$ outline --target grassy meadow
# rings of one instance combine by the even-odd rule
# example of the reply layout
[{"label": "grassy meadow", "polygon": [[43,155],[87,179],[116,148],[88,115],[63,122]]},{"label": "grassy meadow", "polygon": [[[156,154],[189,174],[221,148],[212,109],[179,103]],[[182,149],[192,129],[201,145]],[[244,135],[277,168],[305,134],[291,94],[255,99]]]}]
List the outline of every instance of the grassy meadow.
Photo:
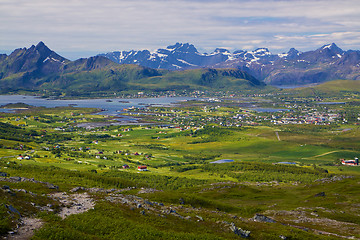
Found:
[{"label": "grassy meadow", "polygon": [[[31,239],[237,239],[242,236],[231,225],[251,232],[247,239],[337,239],[352,237],[360,239],[360,194],[359,185],[360,167],[341,165],[340,159],[353,159],[360,155],[360,127],[353,122],[325,124],[274,125],[264,120],[264,124],[250,124],[224,126],[224,122],[232,125],[232,114],[240,114],[252,119],[261,119],[258,113],[231,105],[215,107],[184,103],[180,108],[171,110],[179,111],[176,117],[167,115],[170,109],[152,108],[153,113],[165,116],[149,115],[146,119],[160,124],[144,125],[109,125],[116,118],[93,114],[97,109],[63,108],[32,108],[14,113],[1,113],[0,124],[0,171],[9,175],[1,180],[0,203],[0,236],[6,236],[22,217],[40,218],[44,225],[34,233]],[[58,191],[72,194],[70,190],[76,187],[82,187],[80,193],[88,192],[95,203],[95,207],[81,214],[75,214],[63,219],[57,215],[65,205],[50,196]],[[77,123],[105,123],[100,128],[78,128]],[[267,216],[276,222],[270,222],[253,220],[256,214]],[[37,180],[33,181],[9,181],[14,176]],[[233,162],[218,164],[210,162],[230,158]],[[148,171],[138,172],[139,165],[147,165]],[[54,184],[59,188],[49,188],[49,184]],[[102,189],[91,193],[90,188]],[[212,123],[201,124],[214,118]],[[288,161],[295,164],[280,164]],[[16,211],[9,210],[10,204]],[[27,156],[31,159],[18,159]]]}]

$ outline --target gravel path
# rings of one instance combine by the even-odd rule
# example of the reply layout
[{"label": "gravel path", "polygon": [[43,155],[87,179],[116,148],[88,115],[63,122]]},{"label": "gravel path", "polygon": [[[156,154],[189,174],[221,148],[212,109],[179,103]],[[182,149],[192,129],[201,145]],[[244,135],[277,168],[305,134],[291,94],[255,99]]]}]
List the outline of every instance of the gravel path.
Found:
[{"label": "gravel path", "polygon": [[11,233],[6,237],[3,239],[16,240],[24,240],[29,239],[33,236],[34,232],[34,230],[39,229],[43,224],[42,220],[41,219],[33,218],[23,218],[22,221],[21,226],[18,228],[16,232]]},{"label": "gravel path", "polygon": [[88,193],[80,193],[68,195],[68,194],[64,192],[59,192],[61,193],[56,193],[51,195],[54,199],[58,200],[61,203],[65,205],[61,210],[58,215],[64,219],[68,216],[73,214],[77,214],[85,212],[94,207],[95,203]]}]

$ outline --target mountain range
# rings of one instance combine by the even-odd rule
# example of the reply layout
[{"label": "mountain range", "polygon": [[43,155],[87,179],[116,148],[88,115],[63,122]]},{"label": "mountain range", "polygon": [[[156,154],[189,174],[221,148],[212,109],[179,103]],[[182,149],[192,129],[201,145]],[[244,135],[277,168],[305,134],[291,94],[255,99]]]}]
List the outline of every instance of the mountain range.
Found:
[{"label": "mountain range", "polygon": [[177,43],[164,49],[159,49],[154,52],[146,50],[113,52],[71,61],[51,50],[42,42],[41,42],[28,48],[20,48],[13,51],[10,55],[0,54],[0,92],[5,93],[22,90],[41,91],[53,91],[66,92],[71,95],[86,94],[90,92],[109,91],[150,90],[182,90],[186,89],[201,90],[232,90],[257,89],[262,88],[266,85],[302,85],[340,79],[360,80],[360,51],[349,50],[345,51],[333,44],[325,45],[313,51],[301,52],[293,48],[283,54],[271,54],[267,48],[259,48],[253,51],[240,50],[233,52],[219,48],[210,54],[198,52],[194,45]]},{"label": "mountain range", "polygon": [[180,71],[173,71],[149,68],[135,64],[119,64],[114,62],[103,56],[96,56],[88,58],[83,58],[73,61],[68,60],[51,50],[43,43],[43,42],[39,42],[35,47],[17,49],[9,55],[4,54],[0,55],[0,89],[2,93],[22,90],[45,91],[64,91],[68,94],[73,95],[85,95],[92,92],[107,91],[142,90],[167,90],[190,89],[202,90],[225,89],[239,90],[253,88],[263,88],[265,84],[244,71],[237,69],[230,69],[226,68],[218,69],[205,68]]},{"label": "mountain range", "polygon": [[213,52],[208,54],[198,52],[194,45],[187,43],[177,43],[163,49],[159,49],[153,52],[148,50],[134,51],[117,51],[98,55],[103,56],[117,63],[124,64],[136,64],[156,69],[181,70],[203,68],[234,68],[245,71],[267,84],[274,85],[301,85],[313,83],[317,83],[339,79],[360,80],[360,51],[349,50],[345,51],[340,48],[334,43],[323,46],[313,51],[301,52],[292,47],[287,53],[279,54],[273,54],[266,48],[259,48],[253,51],[239,50],[232,52],[222,48],[218,48]]}]

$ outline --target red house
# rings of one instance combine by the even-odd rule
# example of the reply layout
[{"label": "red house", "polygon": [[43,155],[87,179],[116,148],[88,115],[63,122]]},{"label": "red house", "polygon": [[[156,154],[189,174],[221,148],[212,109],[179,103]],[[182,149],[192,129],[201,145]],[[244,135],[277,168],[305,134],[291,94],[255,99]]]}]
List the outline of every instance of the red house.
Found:
[{"label": "red house", "polygon": [[143,165],[139,166],[138,165],[138,170],[141,171],[148,171],[147,166]]}]

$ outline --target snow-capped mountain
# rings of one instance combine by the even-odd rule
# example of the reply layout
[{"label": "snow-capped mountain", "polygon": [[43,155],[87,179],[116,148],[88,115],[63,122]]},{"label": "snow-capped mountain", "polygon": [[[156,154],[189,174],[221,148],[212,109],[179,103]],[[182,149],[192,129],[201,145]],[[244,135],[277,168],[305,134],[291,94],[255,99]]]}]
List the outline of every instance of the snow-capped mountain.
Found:
[{"label": "snow-capped mountain", "polygon": [[[90,93],[101,91],[148,90],[155,91],[187,89],[201,90],[218,89],[236,89],[241,90],[248,89],[261,89],[266,85],[246,72],[236,69],[194,69],[183,71],[175,71],[159,70],[133,64],[119,64],[114,62],[103,56],[96,56],[87,58],[83,58],[73,61],[67,60],[48,48],[42,41],[34,47],[34,45],[29,48],[22,48],[14,50],[10,55],[4,54],[0,54],[0,93],[8,93],[12,91],[28,90],[35,91],[41,90],[56,91],[64,91],[68,94],[77,96],[82,95],[86,96]],[[118,58],[121,59],[124,55],[140,62],[140,56],[146,56],[146,59],[163,59],[167,56],[171,56],[177,60],[176,64],[189,65],[187,62],[190,53],[198,53],[192,45],[181,45],[177,44],[166,49],[160,49],[153,54],[146,51],[137,52],[133,51],[119,53]],[[203,61],[203,55],[197,54],[199,62]]]},{"label": "snow-capped mountain", "polygon": [[187,43],[177,43],[174,45],[169,46],[164,49],[159,49],[153,52],[146,50],[134,51],[136,50],[126,51],[116,51],[98,55],[100,56],[104,56],[117,63],[124,64],[136,64],[152,68],[158,69],[179,70],[208,67],[221,63],[238,59],[246,60],[250,62],[255,61],[261,58],[272,58],[273,56],[267,48],[259,48],[251,52],[240,50],[233,53],[226,49],[220,48],[216,48],[215,51],[209,54],[198,52],[194,45]]},{"label": "snow-capped mountain", "polygon": [[177,70],[182,69],[201,68],[205,66],[213,65],[220,62],[226,61],[228,57],[224,53],[220,52],[211,54],[202,54],[198,52],[194,45],[186,43],[187,44],[176,43],[175,45],[171,45],[164,49],[159,49],[154,52],[151,52],[147,50],[137,51],[117,51],[104,54],[100,54],[100,56],[104,56],[117,63],[124,64],[137,64],[148,67],[158,69],[162,69]]},{"label": "snow-capped mountain", "polygon": [[264,81],[269,84],[278,85],[286,85],[314,83],[337,79],[360,79],[360,51],[344,51],[333,43],[323,46],[317,50],[305,52],[300,52],[292,47],[287,53],[277,54],[273,54],[266,48],[259,48],[252,51],[240,50],[232,52],[226,49],[220,48],[215,49],[213,53],[201,53],[196,49],[194,45],[187,43],[177,43],[163,49],[159,49],[153,52],[147,50],[137,51],[131,51],[111,52],[99,55],[108,58],[117,63],[124,64],[136,64],[157,69],[180,70],[211,67],[209,68],[237,68],[248,72],[257,78]]}]

